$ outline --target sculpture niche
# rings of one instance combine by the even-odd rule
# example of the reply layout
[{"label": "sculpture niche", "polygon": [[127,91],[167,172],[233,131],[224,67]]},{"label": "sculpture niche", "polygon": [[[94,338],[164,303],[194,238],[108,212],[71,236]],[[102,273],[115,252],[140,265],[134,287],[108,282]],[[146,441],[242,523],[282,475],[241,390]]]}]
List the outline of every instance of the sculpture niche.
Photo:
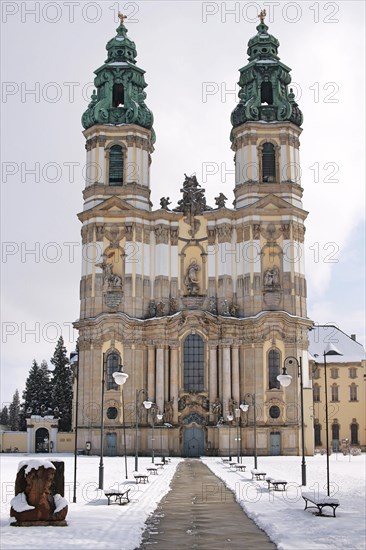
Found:
[{"label": "sculpture niche", "polygon": [[197,275],[200,270],[200,268],[196,261],[197,260],[192,260],[188,267],[187,272],[185,279],[185,284],[187,288],[187,293],[191,296],[197,296],[199,292],[199,280]]},{"label": "sculpture niche", "polygon": [[10,517],[15,517],[16,521],[11,524],[13,526],[67,526],[65,519],[68,511],[68,503],[64,496],[64,462],[60,461],[50,461],[46,459],[29,459],[19,463],[15,486],[15,496],[11,501]]}]

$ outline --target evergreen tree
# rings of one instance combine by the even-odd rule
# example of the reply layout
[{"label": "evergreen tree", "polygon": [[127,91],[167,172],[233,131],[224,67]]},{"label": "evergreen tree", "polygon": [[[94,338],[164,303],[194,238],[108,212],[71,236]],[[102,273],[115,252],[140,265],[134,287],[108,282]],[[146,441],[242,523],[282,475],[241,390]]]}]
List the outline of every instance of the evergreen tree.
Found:
[{"label": "evergreen tree", "polygon": [[72,370],[69,364],[66,347],[64,345],[63,337],[61,336],[58,341],[51,362],[54,366],[52,381],[52,409],[58,408],[60,417],[59,424],[59,431],[71,431],[72,413],[72,406],[73,388],[72,383],[73,377]]},{"label": "evergreen tree", "polygon": [[14,392],[12,403],[10,404],[9,411],[9,422],[10,430],[15,431],[19,431],[20,427],[20,401],[18,389],[16,389],[15,394]]},{"label": "evergreen tree", "polygon": [[51,408],[51,392],[50,375],[46,361],[42,361],[40,367],[34,358],[26,383],[25,389],[23,393],[23,400],[21,414],[21,429],[26,430],[26,417],[30,415],[43,414],[47,413]]},{"label": "evergreen tree", "polygon": [[9,414],[8,407],[6,406],[4,406],[0,414],[0,424],[4,426],[8,426],[9,424]]}]

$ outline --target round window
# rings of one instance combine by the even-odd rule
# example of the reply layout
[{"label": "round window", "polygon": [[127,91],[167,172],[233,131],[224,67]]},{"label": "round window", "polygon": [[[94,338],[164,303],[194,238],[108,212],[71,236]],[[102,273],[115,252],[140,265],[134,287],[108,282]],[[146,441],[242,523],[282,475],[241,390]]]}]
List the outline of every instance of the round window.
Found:
[{"label": "round window", "polygon": [[271,406],[269,410],[269,414],[272,419],[276,419],[279,418],[280,414],[280,408],[277,406]]},{"label": "round window", "polygon": [[113,420],[117,418],[118,412],[116,407],[109,407],[107,410],[107,414],[106,412],[108,419],[109,419]]}]

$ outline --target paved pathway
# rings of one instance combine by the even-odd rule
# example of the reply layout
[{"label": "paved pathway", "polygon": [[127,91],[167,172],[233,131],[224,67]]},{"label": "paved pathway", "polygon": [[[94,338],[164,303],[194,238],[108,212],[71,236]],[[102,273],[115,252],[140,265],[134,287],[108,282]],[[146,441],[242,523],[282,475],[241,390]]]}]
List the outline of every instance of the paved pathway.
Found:
[{"label": "paved pathway", "polygon": [[162,500],[155,512],[148,520],[140,550],[170,550],[193,549],[218,550],[224,549],[247,550],[273,550],[277,547],[272,543],[264,532],[257,527],[253,521],[249,519],[235,500],[234,494],[226,488],[222,481],[212,473],[210,469],[198,459],[187,459],[178,465],[177,470],[171,484],[171,490]]}]

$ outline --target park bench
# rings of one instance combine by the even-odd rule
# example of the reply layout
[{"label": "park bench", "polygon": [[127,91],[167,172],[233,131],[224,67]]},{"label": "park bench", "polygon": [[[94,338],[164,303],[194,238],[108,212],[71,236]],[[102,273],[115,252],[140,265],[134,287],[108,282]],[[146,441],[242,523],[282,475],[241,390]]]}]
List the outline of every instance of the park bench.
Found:
[{"label": "park bench", "polygon": [[[323,516],[323,508],[328,507],[332,508],[333,512],[333,517],[336,517],[335,512],[337,507],[340,505],[339,500],[333,497],[322,495],[315,496],[314,493],[302,493],[302,497],[305,501],[305,510],[308,508],[318,508],[319,513],[317,515]],[[308,502],[314,504],[314,506],[308,506]]]},{"label": "park bench", "polygon": [[[275,491],[281,491],[279,490],[285,491],[286,489],[287,481],[279,479],[275,479],[269,476],[266,476],[265,480],[267,481],[269,491],[272,487]],[[278,488],[282,485],[282,489]]]},{"label": "park bench", "polygon": [[156,463],[156,466],[161,469],[163,469],[163,468],[165,464],[164,462],[160,462]]},{"label": "park bench", "polygon": [[236,471],[244,471],[244,473],[246,469],[246,465],[242,464],[240,464],[236,463],[235,466]]},{"label": "park bench", "polygon": [[114,498],[114,502],[119,502],[120,505],[129,503],[130,502],[129,497],[130,488],[128,489],[120,490],[116,490],[112,489],[104,491],[104,493],[108,500],[108,504],[109,506],[111,502],[111,498],[115,497]]},{"label": "park bench", "polygon": [[231,461],[230,460],[229,465],[230,469],[233,469],[234,470],[237,464],[237,462]]},{"label": "park bench", "polygon": [[147,467],[146,469],[150,474],[154,475],[158,475],[158,470],[157,466],[150,466],[152,467]]},{"label": "park bench", "polygon": [[148,480],[149,474],[133,473],[135,474],[133,474],[137,484],[140,483],[146,483],[150,480]]},{"label": "park bench", "polygon": [[258,469],[251,469],[252,479],[260,480],[264,480],[266,475],[267,475],[266,472],[263,471]]}]

